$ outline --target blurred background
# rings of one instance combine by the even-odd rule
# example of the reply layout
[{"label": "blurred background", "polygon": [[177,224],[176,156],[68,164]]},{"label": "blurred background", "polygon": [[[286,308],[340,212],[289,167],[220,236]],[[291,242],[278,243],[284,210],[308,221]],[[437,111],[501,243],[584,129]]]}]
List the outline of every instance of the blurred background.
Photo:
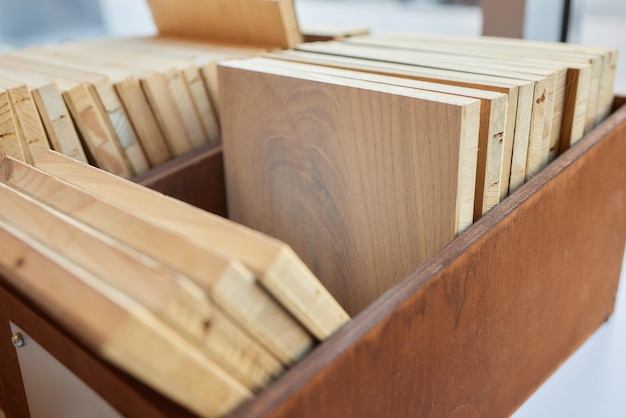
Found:
[{"label": "blurred background", "polygon": [[[20,46],[76,39],[86,39],[105,36],[124,36],[155,33],[155,29],[145,0],[0,0],[0,49],[15,45]],[[306,23],[320,23],[343,24],[366,27],[373,32],[406,30],[418,32],[479,35],[483,29],[483,15],[481,6],[488,2],[515,3],[515,0],[416,0],[295,0],[300,21]],[[626,0],[525,0],[524,38],[561,41],[563,7],[567,3],[570,8],[567,40],[576,43],[616,47],[626,51]],[[626,94],[626,70],[618,74],[616,92]],[[626,53],[620,56],[620,68],[626,68]]]}]

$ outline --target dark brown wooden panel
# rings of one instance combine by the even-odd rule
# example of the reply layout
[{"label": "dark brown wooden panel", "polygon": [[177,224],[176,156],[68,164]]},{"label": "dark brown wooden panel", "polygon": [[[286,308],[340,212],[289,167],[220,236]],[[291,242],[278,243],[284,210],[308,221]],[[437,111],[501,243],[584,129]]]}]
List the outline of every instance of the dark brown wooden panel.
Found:
[{"label": "dark brown wooden panel", "polygon": [[415,416],[476,417],[509,415],[613,312],[626,234],[626,106],[608,120],[531,181],[514,193],[420,269],[388,292],[255,400],[240,408],[234,417],[396,417]]},{"label": "dark brown wooden panel", "polygon": [[205,145],[185,155],[170,161],[133,179],[135,182],[213,213],[222,216],[227,216],[227,207],[226,203],[224,173],[221,145]]}]

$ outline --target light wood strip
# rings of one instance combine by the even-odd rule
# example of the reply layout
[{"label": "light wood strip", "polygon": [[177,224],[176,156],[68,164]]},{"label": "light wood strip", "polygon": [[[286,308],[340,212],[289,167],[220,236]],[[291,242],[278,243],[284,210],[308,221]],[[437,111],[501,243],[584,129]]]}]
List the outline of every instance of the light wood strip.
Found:
[{"label": "light wood strip", "polygon": [[32,164],[38,160],[40,156],[47,152],[50,148],[43,125],[29,88],[26,84],[6,79],[0,77],[0,88],[5,88],[10,101],[18,124],[26,145],[23,150],[28,149],[28,155],[25,154],[26,162]]},{"label": "light wood strip", "polygon": [[[211,298],[218,305],[244,329],[287,366],[304,355],[312,346],[311,339],[291,317],[255,283],[253,275],[236,260],[206,245],[201,241],[160,227],[158,223],[142,217],[140,211],[126,211],[99,198],[97,193],[90,193],[46,173],[11,160],[4,160],[0,180],[11,187],[29,195],[89,226],[102,232],[164,263],[171,268],[184,274],[202,288]],[[268,371],[276,375],[280,371],[279,367]]]},{"label": "light wood strip", "polygon": [[133,211],[158,223],[163,227],[202,241],[208,246],[238,259],[253,272],[257,280],[315,336],[319,339],[325,339],[348,321],[349,317],[345,312],[287,245],[258,232],[127,181],[68,159],[57,153],[51,152],[39,161],[37,167],[84,189],[95,192],[104,199],[126,210]]},{"label": "light wood strip", "polygon": [[4,221],[0,221],[0,271],[5,279],[29,297],[53,318],[71,331],[75,336],[109,361],[133,375],[160,392],[203,417],[217,417],[229,412],[240,403],[251,397],[251,393],[226,373],[216,364],[205,357],[191,344],[160,321],[131,298],[108,285],[99,278],[82,269]]},{"label": "light wood strip", "polygon": [[198,347],[209,357],[251,390],[260,389],[280,368],[280,364],[256,345],[247,335],[234,326],[228,317],[213,307],[202,290],[185,277],[166,268],[160,263],[133,249],[54,210],[0,183],[0,195],[3,203],[0,213],[0,218],[41,242],[52,250],[100,278],[135,300]]}]

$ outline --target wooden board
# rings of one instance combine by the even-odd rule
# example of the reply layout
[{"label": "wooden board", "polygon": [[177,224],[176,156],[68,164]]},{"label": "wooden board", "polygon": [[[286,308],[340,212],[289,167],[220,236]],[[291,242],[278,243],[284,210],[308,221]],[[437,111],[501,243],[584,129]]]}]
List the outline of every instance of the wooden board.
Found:
[{"label": "wooden board", "polygon": [[65,44],[62,48],[74,51],[100,64],[130,70],[140,81],[143,90],[167,143],[172,156],[180,156],[190,151],[193,147],[193,141],[202,141],[203,133],[187,88],[179,71],[172,66],[162,67],[156,67],[147,63],[134,60],[133,57],[118,51],[113,52],[95,48],[87,44]]},{"label": "wooden board", "polygon": [[467,179],[475,177],[475,173],[463,172],[467,161],[475,162],[477,154],[480,102],[473,99],[388,85],[288,70],[257,70],[252,61],[239,60],[221,64],[220,76],[223,110],[223,141],[229,211],[232,219],[281,239],[290,244],[350,314],[356,314],[417,266],[454,238],[457,232],[472,223],[474,189],[464,189]]},{"label": "wooden board", "polygon": [[[473,63],[466,60],[452,59],[446,59],[440,56],[417,51],[405,51],[399,52],[388,48],[339,42],[326,42],[299,45],[298,49],[304,51],[367,59],[371,60],[412,65],[420,67],[436,68],[467,73],[473,73],[519,80],[534,83],[534,95],[532,103],[530,134],[528,145],[523,147],[528,150],[525,161],[525,179],[530,178],[548,163],[550,142],[552,127],[552,116],[554,108],[554,96],[556,76],[555,71],[548,71],[540,76],[530,73],[521,72],[512,66],[503,69],[481,63]],[[507,142],[504,146],[509,152],[506,156],[507,161],[516,158],[510,152],[519,148],[514,147],[512,142]],[[501,190],[502,195],[506,196],[506,190]]]},{"label": "wooden board", "polygon": [[307,22],[299,26],[303,37],[304,42],[326,41],[335,40],[342,40],[346,38],[353,37],[365,36],[369,34],[369,28],[361,27],[334,24],[322,23],[318,22],[316,23]]},{"label": "wooden board", "polygon": [[3,202],[0,218],[22,231],[82,268],[94,274],[139,303],[195,345],[210,359],[251,390],[259,390],[274,376],[282,371],[280,363],[243,332],[222,312],[214,307],[202,290],[186,277],[166,268],[163,264],[104,234],[86,226],[0,183],[0,192]]},{"label": "wooden board", "polygon": [[60,57],[66,61],[67,65],[80,70],[100,73],[111,78],[117,94],[124,107],[139,142],[151,166],[157,166],[171,159],[171,155],[159,125],[137,78],[131,71],[91,59],[85,61],[83,53],[61,46],[53,45],[39,50],[39,54],[46,54],[52,57]]},{"label": "wooden board", "polygon": [[159,37],[145,37],[125,38],[122,42],[135,45],[143,50],[151,50],[158,54],[181,59],[192,59],[198,67],[209,94],[212,106],[217,116],[219,116],[219,95],[217,73],[217,64],[220,60],[257,56],[267,51],[265,49],[229,44],[218,43],[210,41],[195,41],[187,39]]},{"label": "wooden board", "polygon": [[0,157],[10,156],[22,161],[26,160],[22,145],[22,141],[20,138],[20,134],[14,113],[7,92],[0,88]]},{"label": "wooden board", "polygon": [[348,321],[349,317],[287,245],[265,235],[215,215],[208,213],[119,178],[51,152],[38,162],[37,167],[84,189],[95,191],[102,197],[126,210],[140,212],[143,216],[159,223],[162,227],[170,229],[202,241],[206,244],[239,260],[252,271],[258,281],[317,338],[321,340],[325,339]]},{"label": "wooden board", "polygon": [[240,44],[279,48],[291,48],[302,42],[294,7],[293,0],[230,0],[226,2],[222,0],[187,0],[174,3],[166,0],[149,0],[149,5],[156,25],[161,35],[236,43]]},{"label": "wooden board", "polygon": [[97,277],[76,266],[22,232],[4,222],[0,222],[0,270],[4,278],[18,289],[26,294],[49,315],[71,330],[79,339],[109,361],[203,417],[216,417],[227,413],[242,401],[251,397],[251,393],[225,373],[219,366],[204,357],[194,346],[167,327],[137,302],[103,282]]},{"label": "wooden board", "polygon": [[[464,38],[445,36],[409,34],[391,34],[381,35],[391,41],[401,39],[405,42],[413,42],[417,41],[452,45],[458,47],[468,46],[485,48],[499,53],[510,54],[513,50],[517,56],[529,56],[545,59],[557,59],[569,64],[573,62],[575,66],[569,69],[573,71],[582,62],[590,65],[589,87],[583,86],[581,98],[573,97],[569,100],[581,107],[584,99],[584,110],[576,108],[577,116],[582,111],[584,115],[584,122],[574,122],[574,129],[568,142],[573,143],[577,141],[594,126],[601,114],[607,115],[613,98],[610,61],[615,55],[616,51],[602,48],[595,48],[559,43],[524,41],[490,37],[472,38]],[[569,75],[577,80],[587,76],[571,74]]]},{"label": "wooden board", "polygon": [[73,68],[67,65],[67,59],[62,57],[47,54],[38,49],[29,49],[19,52],[19,56],[55,70],[62,78],[85,84],[90,90],[101,113],[105,115],[108,121],[106,125],[110,134],[117,140],[130,164],[134,174],[140,174],[147,171],[150,167],[143,150],[137,139],[129,121],[126,113],[114,89],[111,81],[107,76],[92,72]]},{"label": "wooden board", "polygon": [[[185,275],[204,290],[214,303],[285,365],[289,365],[302,357],[312,346],[312,340],[289,315],[255,283],[252,274],[236,260],[181,234],[160,228],[158,224],[142,218],[138,211],[131,213],[100,199],[97,193],[90,193],[34,168],[8,159],[2,162],[0,182],[29,195],[81,222],[160,261],[173,270]],[[274,367],[273,374],[280,372],[280,367]]]},{"label": "wooden board", "polygon": [[[504,94],[482,90],[414,80],[398,77],[386,76],[364,72],[347,70],[318,65],[312,65],[294,62],[285,62],[281,60],[271,60],[259,58],[249,60],[259,69],[275,66],[287,67],[300,72],[305,71],[322,74],[394,85],[481,99],[481,106],[479,126],[478,153],[476,167],[476,175],[474,186],[470,183],[466,187],[475,188],[473,217],[477,219],[492,206],[493,196],[498,196],[500,192],[499,184],[501,180],[502,154],[502,139],[506,134],[506,123],[508,98]],[[473,168],[461,171],[474,171]]]},{"label": "wooden board", "polygon": [[[284,51],[274,57],[287,60],[311,63],[341,68],[370,72],[378,74],[389,75],[425,81],[434,82],[504,93],[508,95],[506,134],[503,138],[504,142],[503,150],[513,149],[506,143],[521,144],[528,143],[531,125],[532,98],[534,93],[532,83],[523,84],[518,80],[511,80],[495,77],[436,69],[425,68],[408,65],[380,62],[356,58],[351,58],[297,51]],[[510,172],[510,163],[513,155],[503,155],[502,178],[501,190],[507,190],[506,172]],[[499,198],[491,201],[492,208],[498,202]]]},{"label": "wooden board", "polygon": [[14,112],[15,117],[20,131],[24,141],[22,148],[25,153],[26,162],[32,164],[39,159],[41,155],[47,152],[50,148],[43,125],[29,88],[26,84],[6,79],[0,77],[0,88],[5,89]]},{"label": "wooden board", "polygon": [[158,60],[165,64],[174,65],[181,73],[186,83],[197,114],[204,131],[204,136],[209,142],[216,143],[220,140],[220,134],[216,114],[210,101],[208,91],[204,83],[197,61],[186,55],[173,52],[169,49],[164,48],[160,48],[158,43],[154,43],[136,42],[132,39],[109,39],[101,41],[97,43],[98,47],[102,47],[107,49],[124,51],[130,53],[136,54],[138,60],[142,60],[146,57],[153,62]]},{"label": "wooden board", "polygon": [[129,179],[134,175],[132,168],[118,141],[112,133],[106,117],[96,103],[97,100],[85,85],[64,77],[58,69],[48,66],[43,66],[35,61],[15,55],[4,54],[0,58],[0,65],[7,70],[24,72],[56,82],[60,88],[77,130],[94,163],[98,166],[112,173]]},{"label": "wooden board", "polygon": [[67,108],[63,99],[58,85],[54,82],[27,74],[10,70],[0,68],[0,77],[28,84],[51,145],[51,148],[63,154],[80,161],[87,162],[87,158]]}]

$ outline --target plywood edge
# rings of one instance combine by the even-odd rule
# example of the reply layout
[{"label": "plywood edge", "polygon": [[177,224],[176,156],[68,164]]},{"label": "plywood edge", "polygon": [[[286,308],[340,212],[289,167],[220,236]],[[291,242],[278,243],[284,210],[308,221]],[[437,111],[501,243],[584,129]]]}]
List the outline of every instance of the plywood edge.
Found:
[{"label": "plywood edge", "polygon": [[[240,407],[232,418],[281,416],[289,407],[290,402],[307,391],[307,386],[316,384],[332,376],[332,369],[352,355],[362,345],[381,340],[381,329],[391,321],[403,321],[402,316],[394,317],[409,304],[413,303],[426,293],[429,287],[434,285],[444,277],[446,271],[464,254],[468,254],[471,249],[488,241],[497,231],[507,227],[505,220],[518,216],[520,207],[537,198],[537,193],[549,183],[555,181],[572,165],[580,161],[607,136],[615,135],[618,130],[623,133],[626,129],[626,99],[620,98],[615,101],[615,106],[622,106],[618,110],[577,144],[568,150],[539,174],[521,187],[453,241],[436,255],[401,282],[389,290],[351,321],[352,322],[322,344],[305,359],[288,372],[278,381],[268,388],[256,399]],[[537,379],[538,384],[550,372],[545,370]],[[578,344],[582,341],[583,335],[578,337]],[[578,345],[574,344],[570,351],[574,350]],[[626,224],[622,224],[622,230],[626,229]],[[618,141],[613,136],[613,144]]]}]

